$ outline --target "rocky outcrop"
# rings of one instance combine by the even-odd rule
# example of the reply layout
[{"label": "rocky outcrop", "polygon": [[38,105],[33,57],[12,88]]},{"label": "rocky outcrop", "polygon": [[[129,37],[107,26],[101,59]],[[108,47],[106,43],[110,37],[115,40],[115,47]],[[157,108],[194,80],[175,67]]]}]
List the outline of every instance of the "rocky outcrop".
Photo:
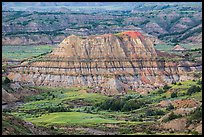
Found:
[{"label": "rocky outcrop", "polygon": [[58,134],[54,132],[56,131],[50,130],[52,129],[44,128],[45,127],[35,125],[29,122],[27,122],[17,117],[14,117],[14,116],[7,113],[2,113],[2,135],[26,135],[24,134],[29,135],[48,135],[52,134],[53,135]]},{"label": "rocky outcrop", "polygon": [[185,51],[186,49],[179,45],[177,45],[173,47],[172,50],[173,51]]},{"label": "rocky outcrop", "polygon": [[[108,34],[92,36],[80,37],[72,35],[63,40],[56,49],[55,49],[50,53],[36,60],[31,61],[20,66],[11,69],[8,77],[14,81],[32,84],[32,85],[70,87],[75,86],[104,87],[103,91],[113,89],[111,84],[120,85],[125,85],[124,88],[114,88],[117,89],[114,93],[118,93],[123,94],[123,89],[128,90],[128,89],[135,90],[142,92],[146,89],[153,89],[162,86],[167,83],[180,80],[193,79],[193,77],[186,75],[201,68],[197,64],[186,61],[187,62],[178,62],[166,61],[160,58],[161,56],[154,48],[150,39],[144,36],[140,32],[130,31],[114,34]],[[169,56],[165,54],[165,58]],[[115,84],[120,82],[121,84]]]},{"label": "rocky outcrop", "polygon": [[173,105],[176,109],[177,108],[179,114],[179,111],[185,111],[184,109],[186,108],[190,110],[191,108],[192,110],[200,106],[201,104],[203,104],[198,101],[194,99],[177,99],[175,100],[165,100],[161,101],[158,105],[160,107],[164,107],[162,108],[169,106],[169,105]]},{"label": "rocky outcrop", "polygon": [[187,123],[187,119],[185,118],[178,118],[180,119],[176,119],[169,121],[171,122],[164,123],[162,126],[162,128],[171,130],[172,131],[184,131],[186,128]]},{"label": "rocky outcrop", "polygon": [[40,35],[36,35],[28,36],[27,35],[21,36],[4,36],[2,39],[2,45],[36,45],[53,44],[60,43],[65,37],[64,35],[50,36],[46,35],[42,35],[38,34]]},{"label": "rocky outcrop", "polygon": [[202,104],[200,102],[194,99],[180,99],[172,101],[172,105],[177,108],[192,108],[200,106]]},{"label": "rocky outcrop", "polygon": [[17,105],[15,104],[20,104],[23,99],[24,101],[25,97],[29,96],[36,95],[42,92],[42,90],[40,90],[30,87],[26,86],[25,87],[23,82],[22,84],[15,81],[14,82],[10,82],[12,83],[2,85],[2,104],[4,105],[8,105],[8,108],[14,108],[12,107]]},{"label": "rocky outcrop", "polygon": [[101,93],[105,95],[117,95],[115,94],[121,95],[126,94],[128,89],[128,86],[120,81],[116,78],[110,78],[110,80],[109,80],[105,83],[100,86],[94,87],[94,88],[89,90],[88,92]]},{"label": "rocky outcrop", "polygon": [[2,104],[4,104],[8,102],[14,102],[18,100],[14,95],[9,93],[3,88],[2,89]]}]

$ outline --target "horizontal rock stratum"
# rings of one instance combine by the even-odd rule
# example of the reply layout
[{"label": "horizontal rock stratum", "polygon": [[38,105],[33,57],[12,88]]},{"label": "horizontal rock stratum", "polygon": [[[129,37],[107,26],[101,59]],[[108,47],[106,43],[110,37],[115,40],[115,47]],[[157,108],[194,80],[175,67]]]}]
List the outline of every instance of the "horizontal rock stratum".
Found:
[{"label": "horizontal rock stratum", "polygon": [[140,32],[130,31],[114,34],[109,34],[81,37],[73,35],[66,38],[50,53],[27,63],[23,63],[19,66],[11,69],[8,77],[14,81],[40,86],[66,87],[87,86],[92,88],[91,92],[99,92],[110,95],[113,94],[125,94],[128,89],[142,92],[144,90],[151,89],[162,86],[173,81],[177,81],[189,79],[193,79],[190,73],[201,69],[202,66],[188,61],[166,61],[160,57],[170,58],[173,56],[166,53],[162,53],[155,50],[150,39],[144,36]]}]

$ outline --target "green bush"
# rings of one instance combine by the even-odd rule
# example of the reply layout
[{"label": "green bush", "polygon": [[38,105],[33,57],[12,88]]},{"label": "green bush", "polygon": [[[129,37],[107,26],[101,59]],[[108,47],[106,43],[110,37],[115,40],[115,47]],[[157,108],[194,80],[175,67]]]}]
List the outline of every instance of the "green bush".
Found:
[{"label": "green bush", "polygon": [[126,97],[120,97],[120,98],[118,97],[112,98],[105,101],[100,104],[98,104],[94,107],[99,107],[97,108],[105,110],[120,111],[129,111],[140,108],[141,107],[145,105],[145,103],[137,100],[137,99],[134,98],[133,100],[132,97],[128,96]]},{"label": "green bush", "polygon": [[6,77],[5,76],[4,84],[7,84],[11,82],[11,80]]},{"label": "green bush", "polygon": [[200,134],[196,131],[192,131],[192,133],[191,131],[192,135],[198,135]]},{"label": "green bush", "polygon": [[188,89],[186,94],[189,95],[193,94],[191,93],[201,92],[201,88],[198,86],[194,85],[192,86]]},{"label": "green bush", "polygon": [[162,110],[156,110],[155,113],[157,115],[164,115],[166,113]]},{"label": "green bush", "polygon": [[166,91],[168,90],[172,87],[167,85],[166,85],[162,88]]},{"label": "green bush", "polygon": [[147,115],[145,116],[153,116],[154,114],[153,110],[149,109],[148,109],[145,114]]},{"label": "green bush", "polygon": [[50,107],[46,108],[46,109],[49,113],[58,112],[70,112],[70,109],[66,107],[60,106],[54,106]]},{"label": "green bush", "polygon": [[197,78],[199,78],[203,75],[200,73],[194,73],[194,77]]},{"label": "green bush", "polygon": [[163,98],[163,99],[167,97],[165,95],[161,97]]},{"label": "green bush", "polygon": [[123,106],[121,110],[122,111],[130,111],[135,109],[139,109],[143,104],[143,103],[136,100],[136,99],[133,99],[126,101]]},{"label": "green bush", "polygon": [[183,93],[180,93],[179,96],[185,96],[187,94]]},{"label": "green bush", "polygon": [[130,120],[133,121],[140,121],[140,118],[136,117],[134,117]]},{"label": "green bush", "polygon": [[174,109],[174,106],[171,104],[165,109],[169,111]]},{"label": "green bush", "polygon": [[179,114],[179,115],[174,114],[174,112],[171,112],[168,118],[167,118],[163,121],[166,122],[170,121],[174,119],[181,118],[183,116]]},{"label": "green bush", "polygon": [[145,129],[144,133],[145,132],[147,134],[153,134],[153,132],[149,129]]},{"label": "green bush", "polygon": [[198,80],[197,84],[200,85],[202,85],[202,80]]},{"label": "green bush", "polygon": [[202,119],[202,107],[197,108],[190,116],[189,119],[191,121],[201,121]]},{"label": "green bush", "polygon": [[174,91],[171,95],[171,98],[173,98],[177,97],[177,93],[175,92]]},{"label": "green bush", "polygon": [[159,94],[161,94],[165,93],[165,90],[160,89],[156,92]]},{"label": "green bush", "polygon": [[183,85],[180,83],[178,83],[178,85]]},{"label": "green bush", "polygon": [[163,115],[165,114],[164,111],[160,110],[156,110],[148,109],[145,113],[146,116],[150,116]]}]

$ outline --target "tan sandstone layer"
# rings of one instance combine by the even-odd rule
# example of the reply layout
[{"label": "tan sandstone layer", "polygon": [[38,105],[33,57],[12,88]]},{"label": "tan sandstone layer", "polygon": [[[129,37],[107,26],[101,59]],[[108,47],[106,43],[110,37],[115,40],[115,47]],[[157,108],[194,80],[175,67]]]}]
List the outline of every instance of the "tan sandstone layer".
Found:
[{"label": "tan sandstone layer", "polygon": [[[114,34],[108,34],[92,36],[80,37],[72,35],[64,39],[54,51],[42,57],[37,60],[22,64],[22,65],[11,69],[8,77],[14,81],[40,86],[68,87],[81,86],[87,86],[96,88],[96,90],[101,89],[105,94],[110,88],[110,92],[116,94],[123,94],[129,89],[139,91],[143,91],[147,89],[153,89],[164,85],[173,81],[178,81],[182,80],[193,79],[188,73],[201,69],[201,66],[188,61],[167,61],[160,59],[160,53],[155,50],[150,39],[144,36],[139,32],[131,31]],[[167,56],[167,53],[162,56]],[[114,87],[110,84],[116,85]]]}]

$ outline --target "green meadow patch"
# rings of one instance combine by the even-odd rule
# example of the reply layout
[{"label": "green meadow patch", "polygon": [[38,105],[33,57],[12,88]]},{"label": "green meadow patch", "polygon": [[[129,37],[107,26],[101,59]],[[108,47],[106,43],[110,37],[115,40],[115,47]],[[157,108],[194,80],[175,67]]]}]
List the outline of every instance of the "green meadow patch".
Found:
[{"label": "green meadow patch", "polygon": [[2,58],[11,59],[25,59],[34,57],[39,55],[45,53],[49,52],[55,48],[55,46],[51,45],[36,45],[38,46],[34,45],[30,45],[28,46],[2,46]]},{"label": "green meadow patch", "polygon": [[39,117],[35,118],[26,118],[26,120],[37,124],[43,122],[43,123],[52,124],[60,124],[64,125],[77,124],[94,123],[92,124],[103,123],[115,123],[124,122],[122,121],[118,121],[113,119],[109,119],[101,118],[101,116],[96,114],[92,114],[80,112],[56,112],[58,113],[53,113],[45,114]]},{"label": "green meadow patch", "polygon": [[88,103],[95,104],[99,103],[106,100],[106,99],[110,98],[110,97],[97,93],[90,93],[82,92],[88,89],[87,87],[83,87],[69,88],[60,88],[42,87],[32,87],[39,90],[45,91],[47,91],[39,95],[27,97],[27,100],[34,101],[38,101],[35,99],[44,100],[44,101],[47,100],[49,102],[62,102],[67,101],[82,100]]}]

